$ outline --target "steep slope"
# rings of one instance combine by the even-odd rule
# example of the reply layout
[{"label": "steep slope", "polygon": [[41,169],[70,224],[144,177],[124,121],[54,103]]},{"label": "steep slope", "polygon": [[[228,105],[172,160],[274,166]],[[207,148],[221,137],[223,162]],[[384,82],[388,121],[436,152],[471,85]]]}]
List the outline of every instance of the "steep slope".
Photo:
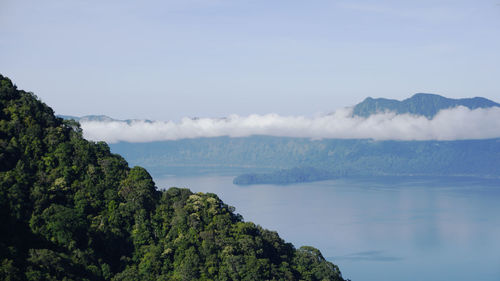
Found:
[{"label": "steep slope", "polygon": [[353,109],[353,115],[363,117],[367,117],[373,114],[384,112],[394,112],[398,114],[403,114],[407,113],[415,115],[421,115],[431,119],[441,110],[462,106],[472,109],[494,107],[500,107],[500,104],[494,102],[490,100],[481,97],[458,99],[450,99],[439,95],[419,93],[414,95],[411,97],[402,101],[382,98],[372,99],[374,98],[367,98],[362,102],[356,105]]},{"label": "steep slope", "polygon": [[141,167],[129,168],[127,163],[121,156],[110,153],[108,144],[89,142],[83,139],[78,123],[55,117],[52,110],[30,93],[18,90],[10,80],[0,75],[0,217],[2,224],[0,235],[0,279],[5,280],[343,280],[338,267],[325,260],[319,251],[311,247],[296,249],[273,232],[249,222],[245,222],[214,194],[193,193],[186,189],[172,188],[166,191],[158,191],[149,173]]}]

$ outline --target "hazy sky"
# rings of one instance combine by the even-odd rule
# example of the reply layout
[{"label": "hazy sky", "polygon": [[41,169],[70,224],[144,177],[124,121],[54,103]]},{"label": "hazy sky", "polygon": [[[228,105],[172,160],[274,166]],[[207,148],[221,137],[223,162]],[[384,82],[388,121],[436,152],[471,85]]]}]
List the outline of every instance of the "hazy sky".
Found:
[{"label": "hazy sky", "polygon": [[241,115],[275,113],[282,115],[311,115],[355,104],[368,96],[404,99],[417,92],[433,92],[449,97],[481,96],[500,101],[500,0],[340,1],[254,1],[196,0],[166,1],[0,0],[0,73],[9,77],[22,89],[33,91],[59,114],[78,115],[105,114],[115,118],[146,118],[160,120],[178,120],[186,116],[218,117],[233,114]]}]

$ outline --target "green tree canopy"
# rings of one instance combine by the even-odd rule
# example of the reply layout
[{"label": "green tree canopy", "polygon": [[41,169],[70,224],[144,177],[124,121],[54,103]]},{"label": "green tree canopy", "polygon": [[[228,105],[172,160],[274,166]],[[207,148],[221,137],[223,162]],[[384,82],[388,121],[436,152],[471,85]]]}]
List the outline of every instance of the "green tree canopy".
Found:
[{"label": "green tree canopy", "polygon": [[106,143],[85,141],[78,123],[57,118],[50,107],[41,102],[31,93],[19,90],[9,79],[0,75],[0,217],[3,226],[0,235],[0,279],[7,280],[343,280],[337,267],[324,259],[319,251],[310,247],[297,249],[285,242],[274,232],[266,230],[250,222],[246,222],[214,194],[193,193],[186,189],[173,188],[163,191],[158,191],[149,173],[141,167],[129,168],[127,162],[120,156],[111,153]]}]

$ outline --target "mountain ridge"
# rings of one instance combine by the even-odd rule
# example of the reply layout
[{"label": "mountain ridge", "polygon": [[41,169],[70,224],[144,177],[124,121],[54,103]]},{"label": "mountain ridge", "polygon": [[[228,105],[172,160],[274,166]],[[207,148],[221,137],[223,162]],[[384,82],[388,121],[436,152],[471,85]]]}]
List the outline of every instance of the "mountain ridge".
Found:
[{"label": "mountain ridge", "polygon": [[[280,183],[321,180],[326,178],[395,175],[445,176],[500,177],[500,139],[463,140],[447,141],[377,141],[365,139],[331,139],[313,140],[305,138],[298,138],[263,136],[253,136],[242,138],[219,137],[145,143],[132,143],[122,142],[109,145],[113,151],[119,153],[132,163],[146,167],[157,177],[161,177],[171,171],[185,171],[215,173],[223,171],[225,174],[248,175],[243,178],[239,178],[236,183],[266,182],[271,183]],[[267,174],[257,180],[254,174]]]},{"label": "mountain ridge", "polygon": [[147,119],[124,119],[126,120],[117,119],[110,117],[106,115],[85,115],[80,117],[76,116],[68,115],[56,115],[56,116],[65,120],[73,120],[79,122],[124,122],[128,124],[130,124],[133,122],[139,121],[148,123],[152,123],[154,121]]},{"label": "mountain ridge", "polygon": [[426,118],[431,119],[441,110],[453,108],[459,106],[463,106],[471,110],[479,108],[500,107],[500,104],[482,97],[455,99],[447,98],[441,95],[425,93],[417,93],[411,97],[401,101],[393,99],[381,98],[374,98],[368,97],[364,100],[353,107],[353,116],[368,117],[373,114],[388,112],[393,112],[397,114],[409,114],[425,116]]},{"label": "mountain ridge", "polygon": [[[139,143],[118,142],[110,145],[112,150],[123,155],[132,163],[146,167],[156,176],[161,176],[170,171],[175,171],[180,173],[202,171],[228,174],[237,173],[234,183],[239,184],[270,183],[291,183],[354,176],[403,176],[407,175],[440,176],[500,177],[500,170],[495,168],[500,165],[500,138],[440,141],[436,140],[409,141],[405,140],[337,139],[314,139],[291,137],[277,137],[261,135],[236,138],[224,136],[218,137],[208,137]],[[419,93],[402,101],[381,98],[379,99],[367,98],[352,109],[354,113],[363,114],[367,117],[371,114],[390,111],[400,114],[418,114],[432,119],[440,110],[463,106],[472,109],[498,107],[500,104],[484,98],[449,99],[439,95]]]},{"label": "mountain ridge", "polygon": [[[458,106],[463,106],[471,110],[481,108],[500,107],[500,103],[491,100],[483,97],[461,98],[458,99],[448,98],[441,95],[429,93],[416,93],[410,97],[402,100],[383,98],[376,98],[368,97],[352,107],[353,111],[352,116],[368,117],[373,114],[388,112],[393,112],[397,114],[411,114],[424,116],[431,120],[440,110],[454,108]],[[154,120],[144,119],[117,119],[104,115],[95,115],[76,116],[68,115],[55,115],[61,118],[68,120],[73,120],[81,122],[123,122],[130,123],[134,121],[154,122]],[[227,117],[211,118],[212,119],[227,119]],[[192,117],[191,120],[196,120],[200,117]]]}]

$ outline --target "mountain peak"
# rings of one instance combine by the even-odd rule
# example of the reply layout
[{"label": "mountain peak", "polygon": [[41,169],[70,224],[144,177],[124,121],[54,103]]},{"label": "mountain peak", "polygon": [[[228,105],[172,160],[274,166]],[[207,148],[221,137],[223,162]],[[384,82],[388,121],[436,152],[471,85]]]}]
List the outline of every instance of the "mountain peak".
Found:
[{"label": "mountain peak", "polygon": [[414,95],[407,99],[405,100],[420,99],[448,99],[445,97],[437,94],[427,93],[415,93]]},{"label": "mountain peak", "polygon": [[380,98],[374,98],[368,97],[362,102],[356,105],[353,110],[353,116],[367,117],[373,114],[387,112],[394,112],[398,114],[406,114],[406,113],[423,116],[424,116],[431,120],[440,110],[452,108],[459,106],[464,106],[471,109],[494,107],[500,107],[500,104],[497,103],[485,98],[479,97],[459,99],[452,99],[444,97],[440,95],[428,93],[417,93],[412,96],[402,101],[392,99]]}]

